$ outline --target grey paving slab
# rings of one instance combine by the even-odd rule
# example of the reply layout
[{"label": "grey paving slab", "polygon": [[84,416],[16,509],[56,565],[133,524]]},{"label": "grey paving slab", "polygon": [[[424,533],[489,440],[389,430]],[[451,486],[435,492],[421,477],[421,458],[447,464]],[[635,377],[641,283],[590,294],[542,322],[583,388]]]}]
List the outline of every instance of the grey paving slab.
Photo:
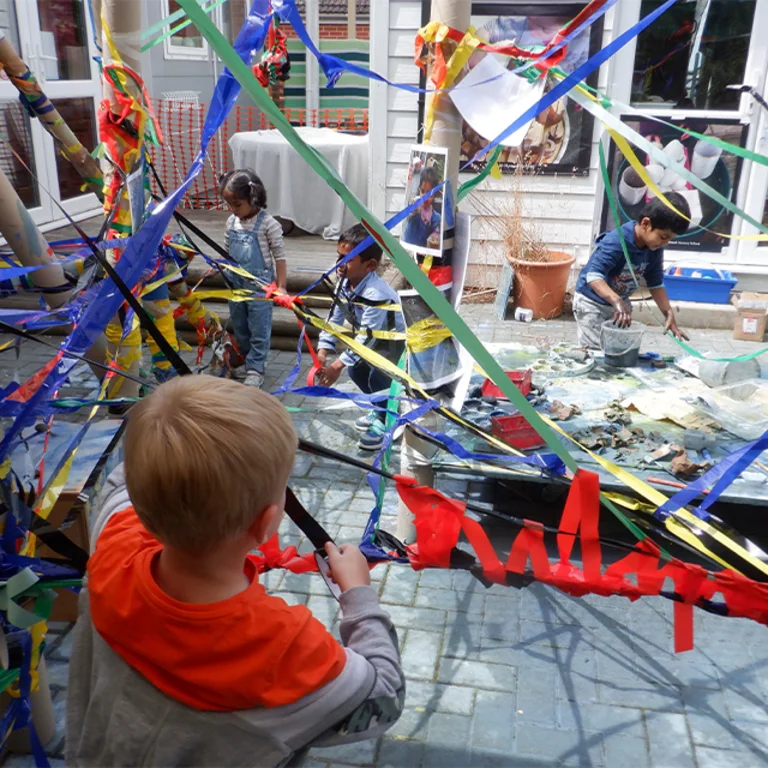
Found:
[{"label": "grey paving slab", "polygon": [[[496,766],[530,768],[567,765],[645,768],[754,768],[768,764],[768,630],[753,622],[696,613],[696,650],[687,654],[673,654],[671,606],[661,598],[631,602],[618,598],[573,598],[538,583],[521,591],[495,586],[487,590],[466,572],[428,571],[417,573],[401,565],[374,568],[373,579],[400,635],[408,681],[406,708],[399,722],[381,740],[312,752],[308,768],[357,765],[388,766]],[[291,482],[300,498],[336,536],[358,537],[374,501],[363,474],[313,457],[299,456]],[[370,460],[355,449],[358,434],[351,426],[358,409],[319,413],[326,402],[294,397],[294,402],[314,411],[295,415],[297,423],[312,440]],[[268,589],[292,604],[306,604],[331,626],[338,627],[338,610],[317,577],[275,573],[264,577]],[[471,305],[461,310],[472,325],[482,321],[499,339],[546,345],[553,340],[576,338],[572,322],[497,325],[488,306]],[[58,725],[62,727],[71,636],[67,626],[52,624],[46,653],[56,694]],[[10,356],[0,356],[0,385],[10,381],[15,369],[33,373],[50,358],[49,352],[24,344],[18,366]],[[732,343],[727,332],[694,332],[694,341],[713,349],[751,351],[753,345]],[[440,478],[440,489],[459,499],[481,491],[469,481]],[[62,397],[80,387],[92,391],[96,382],[86,367],[78,365],[72,384],[62,389]],[[294,353],[273,351],[269,362],[280,375],[294,363]],[[663,353],[676,351],[671,341],[650,329],[646,345]],[[394,531],[396,503],[392,489],[387,490],[383,528]],[[309,548],[288,520],[281,527],[281,542]],[[7,763],[12,766],[32,765],[28,756],[15,755]],[[48,751],[61,755],[63,726]],[[498,546],[509,547],[507,534]]]}]

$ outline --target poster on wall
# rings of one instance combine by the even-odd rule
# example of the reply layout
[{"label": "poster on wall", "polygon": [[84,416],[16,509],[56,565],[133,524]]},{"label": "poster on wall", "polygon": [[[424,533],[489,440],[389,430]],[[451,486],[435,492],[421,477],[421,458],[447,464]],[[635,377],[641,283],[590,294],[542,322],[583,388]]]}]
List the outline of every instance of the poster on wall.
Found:
[{"label": "poster on wall", "polygon": [[[589,175],[594,119],[566,96],[558,100],[534,119],[516,146],[504,146],[499,159],[499,166],[503,174],[513,174],[521,163],[525,173]],[[584,9],[584,3],[570,2],[549,4],[516,2],[474,2],[472,6],[471,22],[479,39],[493,44],[510,43],[534,50],[548,44],[558,31]],[[568,44],[567,54],[558,66],[568,74],[573,71],[599,50],[604,22],[600,19]],[[460,163],[466,164],[496,136],[483,136],[463,119]],[[469,60],[456,84],[489,56],[509,71],[520,64],[509,57],[476,51]],[[539,84],[543,92],[550,91],[559,80],[549,73]],[[486,161],[482,159],[469,165],[465,171],[477,173],[483,169]],[[586,80],[589,85],[597,86],[597,72]],[[424,12],[428,20],[430,2],[424,1]],[[424,103],[422,99],[420,120],[423,125]],[[528,81],[521,77],[521,86]]]},{"label": "poster on wall", "polygon": [[[626,125],[663,150],[667,155],[732,202],[735,198],[742,163],[741,159],[693,136],[664,125],[656,121],[635,116],[626,116],[621,119]],[[638,149],[635,154],[646,167],[648,176],[655,182],[663,193],[678,192],[687,200],[691,213],[691,223],[687,231],[669,244],[666,249],[718,252],[728,244],[728,240],[717,233],[730,233],[734,216],[720,204],[696,188],[672,170],[666,169]],[[645,204],[654,198],[654,194],[645,184],[620,151],[611,143],[608,168],[612,188],[622,223],[632,220],[637,220]],[[716,137],[724,141],[744,147],[748,127],[735,119],[713,119],[696,117],[668,121],[681,128]],[[616,225],[604,195],[602,214],[602,231],[614,229]]]},{"label": "poster on wall", "polygon": [[[406,218],[401,229],[400,242],[407,250],[421,255],[442,256],[444,223],[443,218],[443,188],[427,199]],[[447,149],[434,146],[418,145],[411,148],[406,188],[406,206],[410,206],[422,196],[444,183],[446,176]]]}]

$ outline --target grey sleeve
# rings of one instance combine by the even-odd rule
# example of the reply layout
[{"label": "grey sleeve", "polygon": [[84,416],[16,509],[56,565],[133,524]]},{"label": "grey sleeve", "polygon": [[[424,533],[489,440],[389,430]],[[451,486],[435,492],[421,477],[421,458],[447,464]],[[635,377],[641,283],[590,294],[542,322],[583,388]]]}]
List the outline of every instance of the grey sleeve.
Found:
[{"label": "grey sleeve", "polygon": [[363,657],[373,669],[374,675],[373,684],[365,699],[358,706],[315,741],[312,745],[323,746],[378,737],[396,722],[402,712],[405,696],[405,678],[402,670],[396,631],[388,614],[380,607],[376,593],[371,586],[355,587],[343,593],[340,598],[342,613],[340,629],[343,644],[351,651]]},{"label": "grey sleeve", "polygon": [[257,722],[290,748],[293,753],[300,753],[312,746],[327,746],[376,738],[393,725],[402,713],[405,696],[405,679],[401,668],[397,637],[388,614],[379,607],[377,593],[369,586],[353,588],[342,594],[340,601],[343,614],[340,628],[343,641],[346,647],[347,661],[340,675],[330,683],[290,705],[269,709],[247,710],[236,713],[241,719]]}]

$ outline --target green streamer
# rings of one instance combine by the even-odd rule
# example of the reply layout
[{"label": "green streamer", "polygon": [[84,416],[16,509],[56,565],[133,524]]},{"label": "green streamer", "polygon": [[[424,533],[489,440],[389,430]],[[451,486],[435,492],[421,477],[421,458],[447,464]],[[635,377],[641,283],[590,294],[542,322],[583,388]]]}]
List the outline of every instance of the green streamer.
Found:
[{"label": "green streamer", "polygon": [[[288,142],[309,165],[340,197],[355,216],[389,255],[400,271],[438,317],[541,437],[549,448],[575,473],[579,468],[577,461],[560,441],[558,437],[513,383],[493,356],[483,345],[456,311],[391,233],[346,186],[335,169],[326,158],[305,144],[296,131],[224,37],[194,0],[179,0],[179,3],[225,65],[247,93]],[[603,496],[602,501],[639,540],[645,539],[645,534],[611,502]]]},{"label": "green streamer", "polygon": [[483,181],[489,176],[502,151],[503,146],[497,146],[491,155],[487,160],[486,164],[482,171],[473,178],[460,186],[458,190],[456,199],[457,205]]},{"label": "green streamer", "polygon": [[[161,30],[166,26],[181,18],[185,15],[182,8],[173,14],[157,23],[141,34],[141,39],[145,40],[155,33]],[[145,52],[169,37],[191,24],[191,20],[187,20],[169,29],[152,41],[141,46],[141,52]],[[203,9],[204,13],[209,13],[216,8],[226,2],[226,0],[216,0],[210,5]]]},{"label": "green streamer", "polygon": [[[764,155],[725,141],[715,136],[701,134],[690,129],[681,127],[657,117],[643,115],[636,109],[628,105],[612,100],[598,90],[582,81],[581,86],[595,95],[600,101],[602,106],[606,109],[616,108],[621,112],[641,116],[672,129],[682,134],[690,135],[719,148],[729,153],[768,167],[768,156]],[[564,71],[558,68],[552,68],[559,76],[564,79],[568,76]]]},{"label": "green streamer", "polygon": [[[402,383],[396,379],[392,379],[389,391],[387,406],[387,412],[385,420],[385,428],[388,433],[395,425],[397,418],[396,414],[399,408],[399,397],[402,391],[403,387]],[[394,440],[390,442],[382,458],[381,467],[384,472],[389,472],[391,453],[394,442]],[[387,479],[382,477],[380,481],[377,499],[377,507],[382,508],[386,487]],[[404,351],[398,362],[398,368],[403,371],[405,368],[407,353]]]},{"label": "green streamer", "polygon": [[[608,173],[603,145],[601,141],[598,146],[601,173],[610,209],[615,222],[624,256],[637,290],[641,293],[641,288],[629,255],[625,239],[621,229],[622,223]],[[699,352],[688,344],[672,335],[665,329],[665,334],[670,336],[688,354],[699,359],[717,362],[739,362],[751,360],[767,352],[768,347],[741,356],[716,358],[706,356]],[[652,307],[651,315],[660,327],[664,328],[664,323],[660,321]]]}]

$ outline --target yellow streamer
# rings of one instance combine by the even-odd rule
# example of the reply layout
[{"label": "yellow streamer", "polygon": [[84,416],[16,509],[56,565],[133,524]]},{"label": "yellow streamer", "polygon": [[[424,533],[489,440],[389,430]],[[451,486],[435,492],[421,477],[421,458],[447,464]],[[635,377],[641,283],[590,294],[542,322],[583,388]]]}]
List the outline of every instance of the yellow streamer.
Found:
[{"label": "yellow streamer", "polygon": [[[668,517],[665,521],[665,525],[673,534],[726,567],[738,570],[704,546],[696,535],[691,532],[689,527],[698,528],[719,543],[763,573],[768,575],[768,565],[753,556],[745,549],[705,521],[698,518],[682,507],[674,513],[675,517]],[[617,465],[587,449],[550,419],[542,414],[545,423],[575,444],[615,477],[648,501],[652,503],[655,509],[663,505],[667,500],[666,496],[637,477]]]}]

